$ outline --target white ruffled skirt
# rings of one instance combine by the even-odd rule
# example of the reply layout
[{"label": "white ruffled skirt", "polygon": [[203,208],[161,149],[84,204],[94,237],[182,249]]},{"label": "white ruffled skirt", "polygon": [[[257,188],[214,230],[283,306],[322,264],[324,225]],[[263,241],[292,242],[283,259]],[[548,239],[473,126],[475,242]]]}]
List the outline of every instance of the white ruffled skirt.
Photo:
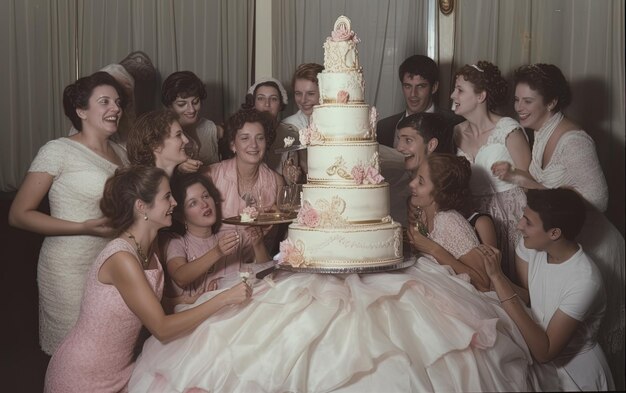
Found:
[{"label": "white ruffled skirt", "polygon": [[[400,271],[374,274],[329,275],[279,272],[272,280],[256,281],[253,298],[244,305],[228,307],[213,315],[187,336],[162,345],[154,336],[147,340],[129,383],[129,391],[134,392],[325,392],[525,391],[541,389],[538,375],[532,365],[532,358],[518,330],[491,294],[482,294],[461,278],[454,275],[446,268],[421,257],[415,266]],[[216,291],[202,295],[196,305],[216,295]]]}]

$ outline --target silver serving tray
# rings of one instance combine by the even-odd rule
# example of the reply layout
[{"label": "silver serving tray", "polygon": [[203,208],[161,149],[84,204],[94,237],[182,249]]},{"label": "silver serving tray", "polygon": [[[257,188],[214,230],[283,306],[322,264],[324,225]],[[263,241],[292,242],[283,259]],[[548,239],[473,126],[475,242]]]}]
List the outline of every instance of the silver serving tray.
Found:
[{"label": "silver serving tray", "polygon": [[414,265],[417,259],[414,255],[411,257],[393,264],[387,265],[364,266],[354,267],[295,267],[288,265],[283,265],[279,264],[275,267],[280,270],[303,273],[339,274],[368,273],[374,273],[402,269]]}]

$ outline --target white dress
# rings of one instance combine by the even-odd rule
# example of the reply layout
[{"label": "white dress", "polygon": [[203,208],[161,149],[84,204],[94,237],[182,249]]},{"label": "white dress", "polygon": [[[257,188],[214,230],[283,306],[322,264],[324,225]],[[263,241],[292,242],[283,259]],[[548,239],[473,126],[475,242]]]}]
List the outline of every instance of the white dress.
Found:
[{"label": "white dress", "polygon": [[520,242],[517,248],[517,254],[528,263],[528,281],[532,318],[546,330],[556,311],[559,310],[579,322],[578,326],[571,339],[565,346],[561,353],[553,362],[557,368],[562,390],[602,391],[614,389],[611,373],[602,350],[597,341],[597,334],[606,306],[606,297],[600,273],[593,261],[580,248],[571,258],[559,264],[548,264],[546,253],[528,249]]},{"label": "white dress", "polygon": [[[45,238],[39,255],[38,270],[40,343],[43,351],[51,355],[77,320],[83,291],[83,286],[86,274],[96,257],[110,239],[93,236],[49,236]],[[39,151],[29,168],[29,172],[44,172],[54,176],[53,182],[48,193],[51,216],[70,221],[79,222],[102,217],[99,205],[105,181],[114,173],[117,165],[96,154],[83,145],[66,137],[47,142]],[[127,164],[127,158],[118,153],[123,162]]]},{"label": "white dress", "polygon": [[487,141],[478,151],[475,158],[458,148],[457,155],[465,157],[470,161],[472,173],[470,181],[470,188],[473,198],[473,208],[479,212],[489,214],[494,221],[496,230],[498,247],[502,254],[502,267],[505,274],[515,281],[515,248],[520,237],[519,232],[516,227],[526,204],[526,197],[524,191],[519,187],[513,184],[505,182],[492,175],[491,168],[492,164],[498,161],[506,161],[513,164],[513,160],[506,146],[506,139],[512,131],[523,128],[518,122],[511,118],[503,117],[496,124]]},{"label": "white dress", "polygon": [[568,131],[560,137],[552,156],[546,167],[542,169],[542,162],[546,143],[564,116],[559,112],[548,120],[541,129],[535,132],[535,140],[529,172],[539,183],[548,188],[568,187],[576,190],[588,203],[585,225],[577,239],[583,249],[597,265],[602,275],[607,295],[607,312],[598,338],[611,364],[616,386],[623,386],[624,371],[625,281],[625,250],[624,239],[620,233],[603,214],[608,204],[608,187],[598,159],[594,143],[591,137],[582,130]]},{"label": "white dress", "polygon": [[196,126],[196,132],[200,142],[199,150],[197,159],[203,162],[203,164],[208,165],[219,162],[218,139],[217,127],[215,123],[205,118],[201,118]]},{"label": "white dress", "polygon": [[[164,344],[152,337],[147,340],[129,383],[129,392],[360,392],[530,391],[540,389],[530,354],[520,333],[494,297],[477,291],[464,276],[455,276],[449,268],[422,256],[414,267],[387,273],[333,275],[279,272],[273,280],[256,281],[252,300],[243,305],[227,307],[209,318],[188,335]],[[457,238],[443,244],[454,255],[465,254],[475,243],[470,239],[459,243]],[[436,223],[447,226],[470,224],[455,212],[437,215]],[[196,305],[214,296],[218,291],[206,293],[199,298]],[[230,286],[239,280],[236,276],[230,278]]]}]

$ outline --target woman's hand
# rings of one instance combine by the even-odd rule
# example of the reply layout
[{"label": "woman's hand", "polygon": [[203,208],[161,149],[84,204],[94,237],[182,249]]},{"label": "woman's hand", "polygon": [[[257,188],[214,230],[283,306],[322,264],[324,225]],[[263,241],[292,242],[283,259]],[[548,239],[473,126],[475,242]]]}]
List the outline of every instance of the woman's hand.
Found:
[{"label": "woman's hand", "polygon": [[114,237],[117,231],[113,228],[109,226],[109,219],[105,217],[95,219],[90,219],[83,222],[84,231],[86,235],[96,236],[106,238]]},{"label": "woman's hand", "polygon": [[477,251],[482,255],[484,267],[487,274],[492,280],[496,277],[503,274],[501,267],[501,252],[497,249],[489,245],[481,244],[480,246],[476,247]]},{"label": "woman's hand", "polygon": [[252,244],[255,244],[262,241],[265,234],[267,234],[271,228],[271,226],[248,226],[245,230]]},{"label": "woman's hand", "polygon": [[239,244],[239,235],[235,232],[231,232],[226,234],[218,240],[218,245],[217,245],[220,256],[225,256],[233,254],[237,248]]},{"label": "woman's hand", "polygon": [[496,161],[491,167],[492,174],[500,180],[508,182],[512,182],[512,180],[514,169],[510,162],[504,161]]},{"label": "woman's hand", "polygon": [[225,305],[234,304],[240,304],[244,302],[250,298],[252,294],[252,288],[246,283],[242,282],[223,292],[224,299]]},{"label": "woman's hand", "polygon": [[431,255],[433,254],[433,249],[437,244],[432,240],[420,233],[419,229],[414,225],[410,225],[407,232],[411,245],[419,252]]},{"label": "woman's hand", "polygon": [[184,173],[193,173],[197,172],[200,168],[202,164],[202,161],[189,158],[184,162],[180,164],[179,164],[177,168],[179,172]]}]

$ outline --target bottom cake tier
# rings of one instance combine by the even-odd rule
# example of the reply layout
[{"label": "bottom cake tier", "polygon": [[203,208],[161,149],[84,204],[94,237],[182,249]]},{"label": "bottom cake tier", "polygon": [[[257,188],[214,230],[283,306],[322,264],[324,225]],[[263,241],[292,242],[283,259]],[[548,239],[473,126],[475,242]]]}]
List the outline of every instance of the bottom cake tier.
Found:
[{"label": "bottom cake tier", "polygon": [[386,267],[397,268],[403,262],[402,237],[401,224],[394,222],[377,224],[353,226],[337,228],[312,228],[294,223],[289,226],[288,238],[281,245],[281,266],[289,270],[321,272],[350,272],[386,270]]}]

